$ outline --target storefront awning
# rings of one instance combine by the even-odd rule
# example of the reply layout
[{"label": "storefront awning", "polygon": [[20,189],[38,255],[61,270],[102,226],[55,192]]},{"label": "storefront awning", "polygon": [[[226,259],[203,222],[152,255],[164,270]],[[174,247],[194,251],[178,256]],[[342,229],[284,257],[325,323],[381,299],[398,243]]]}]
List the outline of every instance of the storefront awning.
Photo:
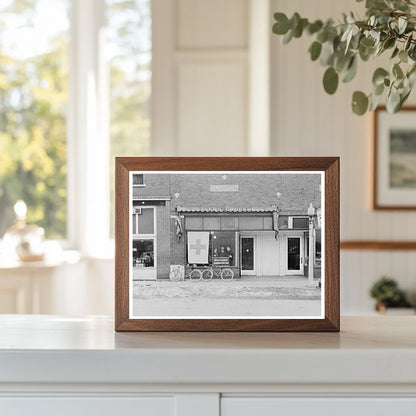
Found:
[{"label": "storefront awning", "polygon": [[[178,215],[175,220],[180,223],[182,229],[182,223],[180,218],[180,214],[190,214],[185,216],[185,230],[207,230],[211,231],[216,230],[234,230],[238,231],[257,230],[273,230],[277,239],[279,231],[278,225],[279,217],[279,211],[277,205],[262,205],[264,206],[246,207],[186,207],[180,206],[176,207]],[[205,214],[230,214],[228,215],[203,215]],[[253,214],[251,215],[238,215],[240,214]],[[177,235],[181,232],[177,231]]]},{"label": "storefront awning", "polygon": [[278,207],[275,205],[263,205],[265,206],[243,207],[193,207],[177,206],[177,213],[269,213],[278,212]]}]

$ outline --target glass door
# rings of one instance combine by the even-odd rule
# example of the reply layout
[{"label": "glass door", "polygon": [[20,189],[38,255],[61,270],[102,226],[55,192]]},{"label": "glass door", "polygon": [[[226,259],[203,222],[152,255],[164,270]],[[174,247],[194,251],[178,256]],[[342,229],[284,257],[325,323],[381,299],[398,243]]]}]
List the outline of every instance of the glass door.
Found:
[{"label": "glass door", "polygon": [[247,237],[243,236],[245,237],[241,237],[241,275],[255,275],[255,250],[254,237]]},{"label": "glass door", "polygon": [[302,243],[303,237],[287,237],[287,274],[298,275],[303,275],[304,271],[303,245]]}]

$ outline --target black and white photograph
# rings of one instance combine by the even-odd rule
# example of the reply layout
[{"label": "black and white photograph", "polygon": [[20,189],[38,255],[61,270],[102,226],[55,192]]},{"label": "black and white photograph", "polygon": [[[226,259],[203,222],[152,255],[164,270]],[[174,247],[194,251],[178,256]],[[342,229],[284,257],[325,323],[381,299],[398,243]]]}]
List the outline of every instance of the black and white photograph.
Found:
[{"label": "black and white photograph", "polygon": [[267,171],[263,172],[219,171],[206,172],[202,171],[175,172],[131,171],[130,175],[129,232],[130,251],[129,264],[129,304],[130,318],[279,318],[286,319],[307,318],[324,319],[324,194],[325,174],[321,171]]}]

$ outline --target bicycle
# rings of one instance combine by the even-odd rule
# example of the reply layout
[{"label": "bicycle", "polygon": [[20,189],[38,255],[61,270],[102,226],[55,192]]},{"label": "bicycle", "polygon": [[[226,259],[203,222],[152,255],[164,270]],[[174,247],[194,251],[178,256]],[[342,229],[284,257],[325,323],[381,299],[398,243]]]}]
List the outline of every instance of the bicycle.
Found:
[{"label": "bicycle", "polygon": [[185,276],[183,276],[183,273],[181,268],[180,267],[176,267],[172,269],[169,275],[169,277],[172,282],[176,282],[184,280],[188,278],[192,281],[200,281],[202,278],[202,273],[199,269],[194,266],[188,275],[185,271]]},{"label": "bicycle", "polygon": [[224,281],[229,281],[233,280],[234,276],[234,273],[232,269],[228,268],[209,266],[209,267],[202,271],[202,280],[207,281],[208,281],[212,280],[213,276],[219,277]]}]

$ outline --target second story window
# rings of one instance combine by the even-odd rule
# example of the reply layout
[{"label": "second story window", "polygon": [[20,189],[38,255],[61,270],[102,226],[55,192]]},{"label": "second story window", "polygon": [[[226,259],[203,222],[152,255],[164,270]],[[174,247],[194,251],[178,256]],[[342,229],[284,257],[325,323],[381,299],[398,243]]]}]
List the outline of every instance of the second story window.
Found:
[{"label": "second story window", "polygon": [[133,174],[133,185],[136,186],[144,186],[144,175],[142,174]]}]

